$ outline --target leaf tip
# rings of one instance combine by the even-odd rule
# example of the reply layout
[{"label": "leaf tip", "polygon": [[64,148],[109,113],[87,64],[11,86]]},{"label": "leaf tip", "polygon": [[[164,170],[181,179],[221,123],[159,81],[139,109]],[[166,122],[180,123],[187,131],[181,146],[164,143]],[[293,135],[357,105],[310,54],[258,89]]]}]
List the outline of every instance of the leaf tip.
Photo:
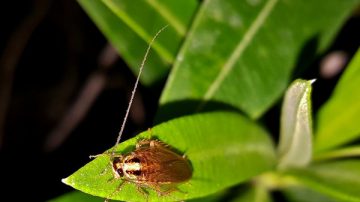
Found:
[{"label": "leaf tip", "polygon": [[60,180],[63,181],[61,182],[67,185],[71,185],[70,180],[69,182],[69,178],[64,178]]},{"label": "leaf tip", "polygon": [[309,80],[309,81],[311,85],[316,82],[317,79],[313,79]]}]

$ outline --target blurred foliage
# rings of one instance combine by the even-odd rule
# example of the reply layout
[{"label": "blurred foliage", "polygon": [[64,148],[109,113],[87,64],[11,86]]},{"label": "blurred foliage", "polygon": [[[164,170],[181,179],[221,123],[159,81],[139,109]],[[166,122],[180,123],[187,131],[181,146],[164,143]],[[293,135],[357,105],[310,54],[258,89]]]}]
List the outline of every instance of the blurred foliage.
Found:
[{"label": "blurred foliage", "polygon": [[[148,189],[150,201],[169,201],[213,196],[217,193],[234,196],[235,201],[271,201],[270,192],[275,189],[282,191],[289,201],[299,201],[307,199],[298,197],[304,193],[324,199],[354,201],[360,201],[360,161],[356,159],[342,159],[360,155],[358,147],[344,145],[359,138],[360,104],[359,80],[360,52],[356,54],[340,79],[331,98],[323,106],[315,118],[315,159],[312,151],[311,80],[297,80],[289,86],[293,71],[299,68],[306,69],[316,56],[323,53],[354,8],[360,4],[358,0],[343,0],[306,2],[299,0],[252,0],[244,1],[232,0],[178,1],[142,0],[136,5],[124,0],[107,0],[99,1],[79,0],[79,2],[135,72],[138,67],[149,40],[166,23],[171,28],[160,35],[146,64],[143,82],[149,84],[164,77],[171,65],[171,71],[161,98],[157,118],[158,122],[168,121],[153,127],[154,136],[187,156],[193,167],[193,177],[189,182],[178,186],[187,193],[174,192],[160,198],[152,189]],[[109,157],[105,155],[98,158],[81,168],[63,181],[77,189],[93,195],[123,200],[145,200],[144,196],[136,190],[134,183],[129,183],[120,191],[112,195],[120,182],[106,182],[113,175],[109,168],[103,176],[99,174],[109,165]],[[280,98],[285,93],[282,110],[280,141],[277,156],[269,134],[257,119],[263,116]],[[132,151],[138,140],[150,136],[145,132],[116,146],[116,152],[125,153]],[[248,182],[252,185],[250,189],[231,189],[238,191],[229,192],[223,190]],[[340,155],[333,154],[342,148]]]}]

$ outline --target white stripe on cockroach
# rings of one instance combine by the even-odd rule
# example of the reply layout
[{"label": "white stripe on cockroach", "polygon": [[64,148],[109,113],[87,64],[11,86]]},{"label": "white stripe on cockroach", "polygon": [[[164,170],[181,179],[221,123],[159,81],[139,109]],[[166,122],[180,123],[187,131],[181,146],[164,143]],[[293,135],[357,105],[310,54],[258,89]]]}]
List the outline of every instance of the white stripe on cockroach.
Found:
[{"label": "white stripe on cockroach", "polygon": [[117,154],[114,149],[119,143],[124,130],[125,126],[137,88],[139,80],[152,45],[157,37],[167,26],[165,26],[157,32],[149,43],[140,67],[139,71],[128,105],[115,145],[110,153],[106,153],[89,157],[91,158],[104,155],[110,156],[110,163],[112,168],[114,181],[119,179],[120,183],[115,191],[104,200],[107,201],[116,194],[121,194],[121,187],[126,183],[132,183],[136,185],[138,191],[148,198],[148,193],[145,188],[149,188],[157,192],[158,196],[166,195],[177,189],[178,184],[188,181],[192,175],[192,170],[189,162],[184,155],[180,155],[172,149],[165,143],[159,140],[153,139],[143,139],[137,142],[134,150],[125,154]]}]

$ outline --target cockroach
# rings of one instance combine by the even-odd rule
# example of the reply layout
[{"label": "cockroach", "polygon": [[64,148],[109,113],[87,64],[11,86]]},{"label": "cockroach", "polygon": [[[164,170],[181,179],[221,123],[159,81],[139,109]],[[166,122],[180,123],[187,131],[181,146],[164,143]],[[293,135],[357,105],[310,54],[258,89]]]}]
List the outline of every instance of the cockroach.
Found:
[{"label": "cockroach", "polygon": [[129,154],[121,155],[114,155],[112,161],[112,166],[115,179],[123,179],[123,182],[127,182],[134,183],[138,186],[138,190],[143,194],[142,187],[149,187],[155,190],[160,195],[164,195],[176,190],[177,190],[176,185],[189,180],[192,175],[191,166],[185,156],[181,156],[169,148],[169,146],[158,140],[143,139],[136,144],[136,149]]},{"label": "cockroach", "polygon": [[[144,139],[137,142],[135,149],[131,152],[126,154],[116,154],[114,149],[109,154],[113,172],[114,179],[120,179],[122,181],[118,187],[108,198],[112,196],[120,190],[123,184],[128,183],[134,183],[139,191],[147,196],[147,192],[144,191],[144,188],[149,188],[155,190],[159,196],[167,194],[177,189],[178,184],[188,181],[192,175],[192,170],[189,161],[183,156],[176,152],[167,145],[159,140],[151,139]],[[132,103],[143,68],[152,44],[156,38],[167,26],[166,26],[159,30],[150,42],[140,66],[139,72],[135,83],[122,125],[116,141],[115,146],[119,144]]]}]

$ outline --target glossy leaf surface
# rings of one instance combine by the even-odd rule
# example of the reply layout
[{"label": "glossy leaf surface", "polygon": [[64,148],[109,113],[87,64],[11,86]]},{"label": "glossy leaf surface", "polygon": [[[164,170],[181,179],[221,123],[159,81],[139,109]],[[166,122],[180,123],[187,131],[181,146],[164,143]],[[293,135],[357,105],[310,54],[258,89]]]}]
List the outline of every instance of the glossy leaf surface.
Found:
[{"label": "glossy leaf surface", "polygon": [[[190,113],[202,110],[212,104],[212,102],[241,110],[253,118],[258,118],[280,97],[287,86],[292,72],[296,66],[306,67],[305,61],[310,61],[317,52],[323,50],[334,35],[341,24],[350,13],[358,1],[346,0],[323,1],[279,0],[241,1],[236,0],[205,0],[201,6],[185,41],[181,49],[161,97],[161,104],[163,108],[158,117],[175,117],[179,114]],[[172,105],[179,111],[164,110]],[[191,105],[187,102],[194,101]]]},{"label": "glossy leaf surface", "polygon": [[[170,201],[196,198],[212,194],[239,183],[247,180],[263,172],[268,171],[273,169],[275,164],[275,157],[273,145],[267,133],[253,122],[236,113],[224,112],[214,112],[184,117],[172,120],[154,127],[152,130],[153,137],[158,139],[168,144],[181,153],[185,153],[191,164],[193,169],[193,174],[190,181],[179,185],[178,188],[183,192],[173,192],[166,196],[158,197],[156,193],[149,189],[149,200]],[[112,194],[116,189],[120,182],[120,180],[107,181],[113,176],[109,163],[109,156],[103,156],[97,158],[89,163],[69,177],[62,181],[75,188],[87,193],[103,197],[110,197],[118,200],[133,201],[144,200],[144,195],[136,190],[135,184],[125,184],[118,193]],[[138,139],[149,137],[149,132],[145,132],[134,138],[120,144],[115,150],[121,153],[126,153],[132,151]],[[108,169],[105,174],[100,175],[106,167]]]}]

